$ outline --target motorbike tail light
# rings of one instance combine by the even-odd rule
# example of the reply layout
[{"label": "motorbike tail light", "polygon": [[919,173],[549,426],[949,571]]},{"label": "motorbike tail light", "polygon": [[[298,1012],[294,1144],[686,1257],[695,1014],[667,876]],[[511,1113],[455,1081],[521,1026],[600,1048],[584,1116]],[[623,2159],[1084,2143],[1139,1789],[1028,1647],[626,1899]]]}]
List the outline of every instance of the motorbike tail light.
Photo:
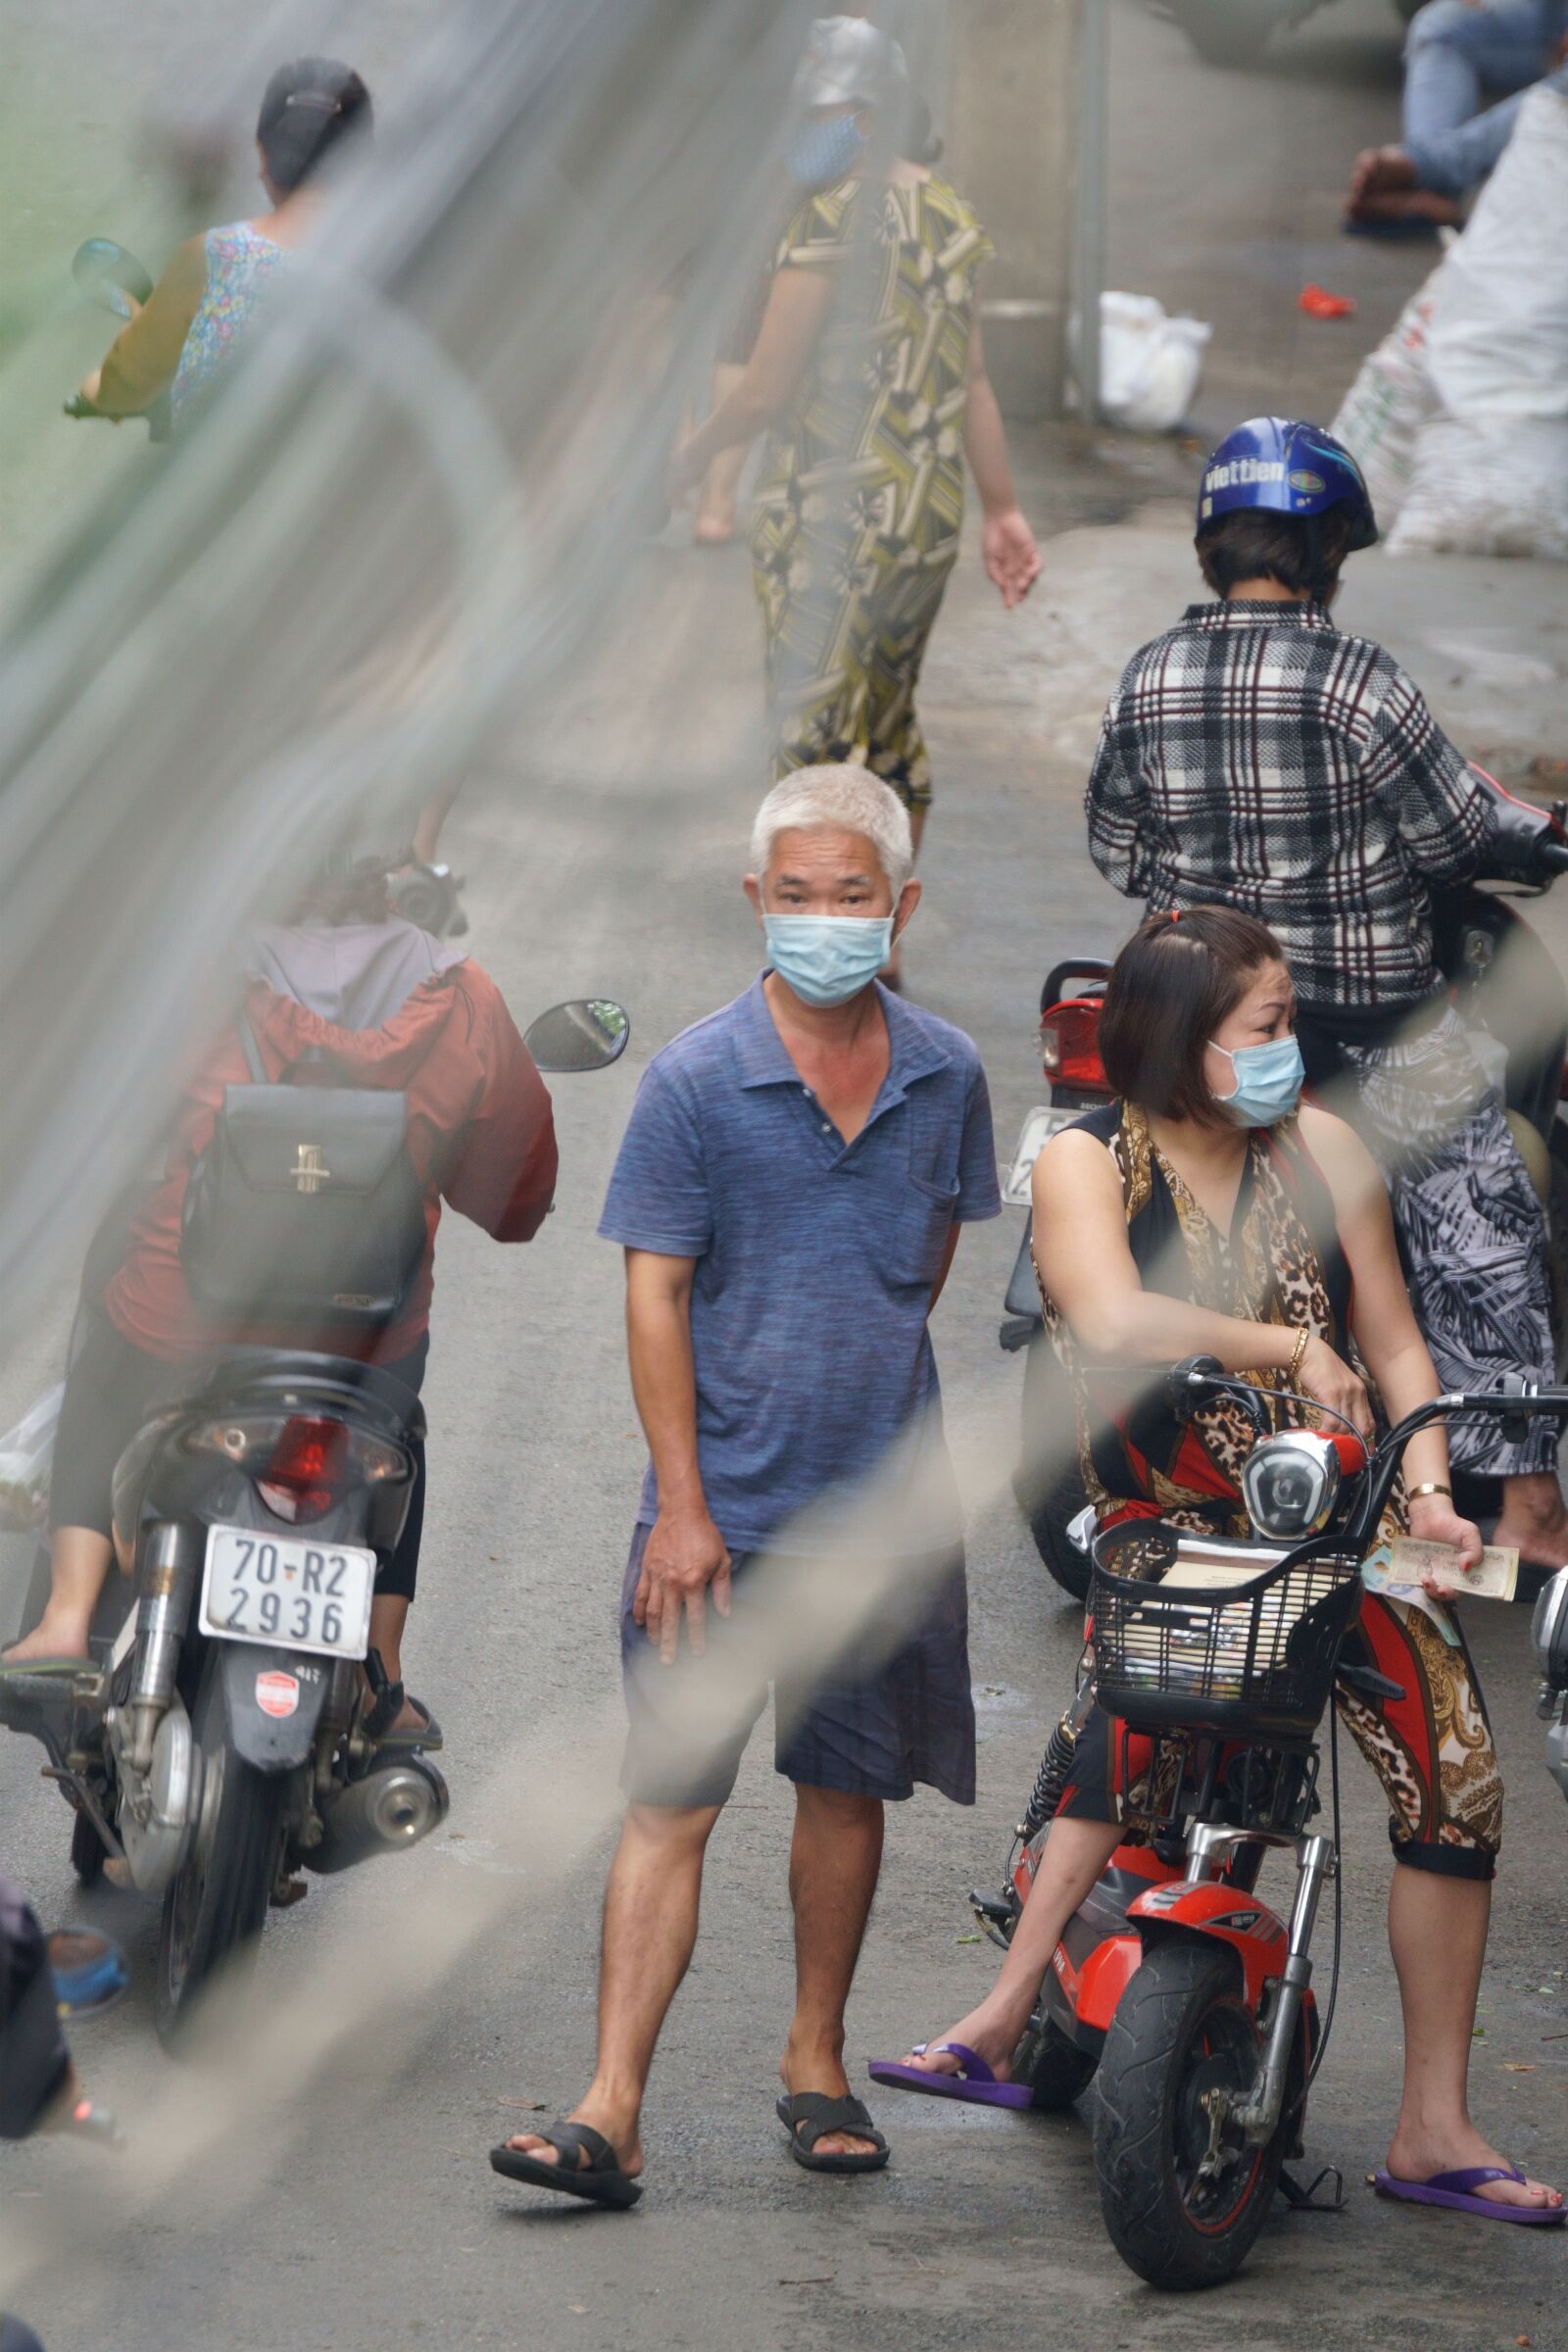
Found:
[{"label": "motorbike tail light", "polygon": [[299,1523],[319,1518],[339,1500],[346,1490],[350,1471],[348,1428],[337,1419],[294,1415],[284,1424],[264,1474],[256,1479],[257,1490],[270,1510],[284,1521]]},{"label": "motorbike tail light", "polygon": [[1054,1083],[1107,1092],[1104,1072],[1099,1050],[1098,1031],[1102,1001],[1096,999],[1066,1000],[1052,1006],[1040,1032],[1045,1075]]}]

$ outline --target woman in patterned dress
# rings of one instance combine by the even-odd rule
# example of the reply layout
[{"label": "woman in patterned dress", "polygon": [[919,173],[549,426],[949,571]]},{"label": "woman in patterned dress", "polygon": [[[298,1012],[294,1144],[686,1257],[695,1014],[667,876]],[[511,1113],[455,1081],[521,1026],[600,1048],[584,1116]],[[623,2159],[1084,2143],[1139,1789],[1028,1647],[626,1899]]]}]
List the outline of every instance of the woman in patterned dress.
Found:
[{"label": "woman in patterned dress", "polygon": [[[1262,1389],[1316,1399],[1371,1433],[1375,1394],[1396,1419],[1441,1393],[1400,1274],[1386,1191],[1371,1156],[1344,1121],[1295,1102],[1301,1079],[1293,1045],[1294,987],[1273,934],[1239,910],[1206,908],[1149,920],[1121,952],[1108,984],[1100,1036],[1107,1074],[1122,1099],[1052,1139],[1036,1163],[1033,1208],[1038,1269],[1052,1331],[1076,1388],[1085,1473],[1102,1527],[1141,1517],[1229,1536],[1250,1532],[1238,1485],[1251,1431],[1231,1401],[1178,1423],[1150,1370],[1200,1351]],[[1340,1695],[1341,1715],[1388,1795],[1395,1861],[1388,1926],[1403,2013],[1406,2086],[1386,2168],[1396,2188],[1463,2167],[1498,2168],[1481,2192],[1502,2220],[1562,2218],[1559,2193],[1510,2173],[1468,2117],[1466,2078],[1501,1825],[1501,1784],[1480,1686],[1453,1615],[1430,1594],[1418,1606],[1368,1592],[1348,1648],[1401,1689],[1401,1699]],[[1117,1847],[1146,1834],[1148,1742],[1123,1739],[1085,1687],[1067,1719],[1074,1748],[1038,1874],[993,1990],[967,2018],[906,2062],[935,2076],[961,2072],[953,2043],[976,2052],[1004,2079],[1061,1934]],[[1444,1429],[1433,1426],[1409,1442],[1396,1513],[1419,1536],[1480,1560],[1481,1537],[1452,1507]]]},{"label": "woman in patterned dress", "polygon": [[931,766],[912,702],[924,650],[957,553],[966,454],[984,507],[983,561],[1009,610],[1027,593],[1041,566],[1032,533],[1016,503],[999,407],[987,376],[978,319],[978,272],[995,249],[969,205],[928,167],[905,159],[909,93],[898,46],[859,18],[818,20],[800,90],[808,115],[791,160],[798,178],[816,181],[788,222],[753,354],[737,386],[673,458],[672,494],[682,498],[720,451],[771,427],[751,534],[754,575],[765,624],[775,780],[799,765],[858,761],[885,779],[909,807],[917,849],[931,791]]},{"label": "woman in patterned dress", "polygon": [[314,229],[320,200],[319,172],[347,141],[370,134],[372,106],[364,80],[346,65],[319,57],[287,63],[272,75],[262,102],[256,130],[261,181],[270,209],[266,215],[217,227],[179,247],[144,305],[138,306],[101,365],[84,379],[79,396],[101,415],[117,420],[143,413],[168,392],[175,432],[188,421],[249,327],[266,286]]}]

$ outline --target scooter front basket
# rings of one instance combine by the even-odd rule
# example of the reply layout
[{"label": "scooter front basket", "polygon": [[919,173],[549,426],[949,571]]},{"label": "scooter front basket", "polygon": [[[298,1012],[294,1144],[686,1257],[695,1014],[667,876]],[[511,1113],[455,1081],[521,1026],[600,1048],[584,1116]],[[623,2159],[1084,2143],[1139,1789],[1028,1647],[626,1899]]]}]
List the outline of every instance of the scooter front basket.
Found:
[{"label": "scooter front basket", "polygon": [[1166,1592],[1157,1580],[1176,1566],[1181,1531],[1140,1519],[1102,1533],[1095,1541],[1090,1611],[1097,1693],[1101,1706],[1133,1729],[1153,1734],[1186,1732],[1286,1746],[1309,1742],[1329,1702],[1339,1643],[1360,1605],[1359,1561],[1301,1548],[1279,1556],[1255,1575],[1207,1588],[1190,1581]]}]

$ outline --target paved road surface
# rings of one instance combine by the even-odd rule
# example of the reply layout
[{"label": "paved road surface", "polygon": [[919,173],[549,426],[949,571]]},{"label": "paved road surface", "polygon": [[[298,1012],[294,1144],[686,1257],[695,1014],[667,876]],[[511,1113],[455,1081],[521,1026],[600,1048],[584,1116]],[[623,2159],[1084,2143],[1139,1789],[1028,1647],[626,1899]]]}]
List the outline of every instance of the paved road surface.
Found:
[{"label": "paved road surface", "polygon": [[[255,2045],[293,2002],[345,2028],[342,2058],[282,2085],[275,2070],[223,2107],[217,2148],[143,2208],[164,2144],[120,2166],[65,2146],[8,2153],[0,2179],[0,2224],[8,2249],[64,2229],[67,2245],[24,2295],[50,2345],[192,2352],[361,2352],[379,2345],[771,2347],[1168,2346],[1475,2347],[1564,2344],[1561,2243],[1382,2208],[1359,2183],[1382,2151],[1397,2086],[1397,2005],[1379,1919],[1390,1865],[1377,1796],[1355,1759],[1347,1763],[1346,1973],[1335,2044],[1310,2119],[1310,2155],[1346,2171],[1348,2216],[1270,2222],[1245,2278],[1221,2299],[1159,2303],[1105,2249],[1081,2119],[1015,2118],[884,2096],[895,2165],[871,2181],[812,2180],[791,2165],[772,2118],[773,2073],[790,1992],[784,1801],[760,1741],[713,1846],[704,1938],[662,2052],[647,2119],[649,2194],[634,2218],[597,2216],[506,2189],[483,2155],[530,2108],[568,2101],[589,2063],[605,1779],[616,1718],[612,1607],[641,1456],[620,1355],[617,1261],[591,1230],[639,1065],[671,1033],[747,983],[757,944],[737,884],[758,768],[754,625],[741,562],[668,549],[657,558],[658,619],[548,733],[524,728],[453,832],[482,956],[520,1016],[578,989],[616,994],[633,1008],[635,1046],[620,1070],[556,1087],[566,1178],[541,1242],[507,1257],[454,1220],[443,1232],[433,1375],[431,1514],[412,1673],[446,1724],[455,1805],[449,1833],[415,1856],[314,1890],[267,1930]],[[1420,265],[1330,240],[1341,158],[1387,123],[1395,44],[1379,0],[1344,0],[1258,73],[1224,78],[1196,68],[1171,30],[1130,7],[1117,11],[1118,194],[1112,274],[1221,324],[1204,417],[1270,401],[1330,407],[1356,347],[1296,319],[1299,279],[1356,275],[1372,325],[1391,313]],[[1074,542],[1048,581],[1054,618],[1010,639],[973,564],[956,587],[928,681],[940,795],[909,967],[919,998],[977,1037],[991,1072],[1003,1152],[1036,1093],[1031,1011],[1043,965],[1063,947],[1105,948],[1126,921],[1082,856],[1076,760],[1043,755],[1032,711],[1052,660],[1084,663],[1089,710],[1128,636],[1103,587],[1115,543]],[[1011,1445],[1018,1374],[994,1338],[1016,1231],[1013,1216],[966,1234],[936,1326],[951,1417],[976,1505],[971,1551],[981,1789],[972,1814],[926,1796],[899,1814],[851,2022],[852,2070],[956,2016],[987,1979],[962,1897],[995,1877],[1078,1643],[997,1477]],[[1473,2079],[1480,2115],[1521,2160],[1565,2169],[1564,1814],[1541,1768],[1521,1613],[1475,1609],[1473,1636],[1493,1699],[1513,1811]],[[0,1747],[0,1849],[52,1916],[74,1910],[63,1811],[15,1740]],[[1027,461],[1030,506],[1050,524],[1109,520],[1176,480],[1176,454],[1141,451],[1074,473],[1043,447]],[[78,2041],[94,2084],[133,2125],[171,2095],[140,1998]],[[422,1976],[430,1937],[460,1926],[476,1889],[506,1916],[439,1977]],[[86,1907],[117,1925],[145,1980],[153,1921],[110,1895]],[[1087,640],[1073,603],[1079,552],[1100,585]],[[122,17],[72,0],[72,18],[119,38]],[[349,1937],[356,1961],[346,1989],[319,1965]],[[487,1791],[499,1756],[519,1741],[523,1760]],[[387,1997],[407,1965],[420,1989]]]}]

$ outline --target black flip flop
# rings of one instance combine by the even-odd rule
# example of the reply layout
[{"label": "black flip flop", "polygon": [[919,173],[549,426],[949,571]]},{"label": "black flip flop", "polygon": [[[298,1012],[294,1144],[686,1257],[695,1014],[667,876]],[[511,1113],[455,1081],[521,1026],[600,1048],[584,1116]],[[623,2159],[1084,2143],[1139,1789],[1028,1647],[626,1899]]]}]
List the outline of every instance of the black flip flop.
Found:
[{"label": "black flip flop", "polygon": [[[553,2164],[503,2143],[490,2150],[491,2169],[511,2180],[572,2196],[610,2208],[625,2209],[635,2204],[643,2193],[642,2184],[621,2172],[612,2144],[590,2126],[559,2119],[535,2134],[559,2152],[562,2162]],[[585,2153],[589,2163],[581,2166],[576,2159]]]},{"label": "black flip flop", "polygon": [[[853,2094],[837,2097],[823,2093],[783,2094],[776,2100],[776,2112],[789,2135],[792,2156],[806,2170],[821,2173],[860,2174],[878,2171],[888,2164],[890,2152],[887,2141],[873,2125],[865,2105]],[[838,2132],[871,2139],[875,2143],[872,2153],[814,2154],[817,2141]]]}]

